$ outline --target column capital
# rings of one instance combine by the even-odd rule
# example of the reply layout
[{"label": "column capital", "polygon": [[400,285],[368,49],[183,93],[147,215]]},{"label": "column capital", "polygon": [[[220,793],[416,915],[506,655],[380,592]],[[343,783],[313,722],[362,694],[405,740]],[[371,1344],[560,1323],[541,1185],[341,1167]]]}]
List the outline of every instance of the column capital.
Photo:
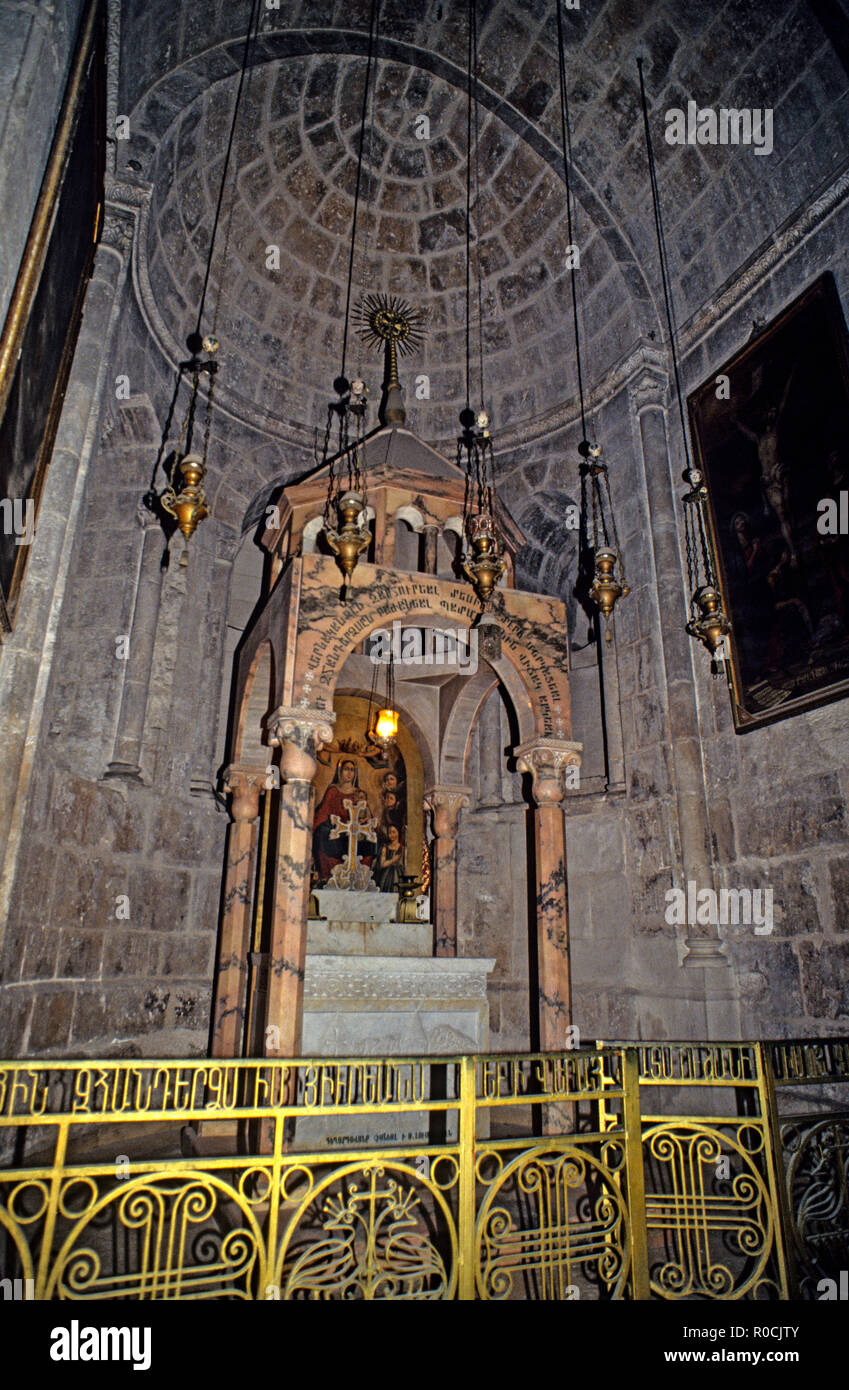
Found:
[{"label": "column capital", "polygon": [[629,381],[628,388],[631,408],[638,417],[644,410],[665,410],[668,387],[668,379],[665,374],[651,368],[644,368]]},{"label": "column capital", "polygon": [[317,752],[332,740],[336,713],[307,707],[279,706],[268,719],[269,744],[281,747],[281,771],[286,782],[312,782],[317,766]]},{"label": "column capital", "polygon": [[131,251],[136,228],[136,212],[114,204],[107,198],[103,214],[103,223],[100,241],[105,246],[117,252],[125,260]]},{"label": "column capital", "polygon": [[223,779],[224,788],[231,796],[231,815],[235,822],[249,822],[255,820],[259,813],[259,797],[265,786],[266,770],[231,763],[225,771]]},{"label": "column capital", "polygon": [[517,770],[531,774],[533,796],[537,805],[559,805],[565,793],[564,774],[568,767],[580,767],[583,744],[547,736],[539,736],[515,748]]},{"label": "column capital", "polygon": [[425,807],[433,812],[434,832],[438,838],[456,838],[460,811],[470,806],[471,788],[467,786],[440,784],[425,791],[423,800]]}]

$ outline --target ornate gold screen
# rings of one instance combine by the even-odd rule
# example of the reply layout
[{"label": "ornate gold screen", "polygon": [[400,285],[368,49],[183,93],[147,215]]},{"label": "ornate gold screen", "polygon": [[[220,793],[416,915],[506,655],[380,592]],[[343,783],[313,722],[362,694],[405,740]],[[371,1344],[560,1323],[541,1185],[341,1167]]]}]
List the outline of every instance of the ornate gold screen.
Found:
[{"label": "ornate gold screen", "polygon": [[[798,1043],[674,1043],[609,1046],[560,1054],[485,1057],[211,1062],[8,1063],[0,1067],[0,1246],[3,1279],[28,1281],[39,1299],[697,1299],[784,1298],[811,1294],[815,1280],[846,1260],[848,1115],[839,1109],[838,1085],[849,1079],[849,1043]],[[317,1147],[315,1124],[355,1118],[360,1139]],[[209,1154],[187,1157],[181,1152],[181,1130],[201,1127]],[[820,1109],[800,1105],[802,1093],[815,1090]],[[790,1113],[780,1115],[776,1096],[789,1096]]]}]

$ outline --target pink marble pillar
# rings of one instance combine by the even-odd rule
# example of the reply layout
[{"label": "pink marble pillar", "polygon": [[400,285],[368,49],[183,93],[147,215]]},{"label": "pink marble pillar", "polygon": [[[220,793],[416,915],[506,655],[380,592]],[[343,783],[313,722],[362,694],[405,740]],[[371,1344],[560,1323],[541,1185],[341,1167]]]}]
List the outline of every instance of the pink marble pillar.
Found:
[{"label": "pink marble pillar", "polygon": [[470,787],[438,785],[425,792],[423,805],[432,812],[435,837],[434,874],[435,880],[433,894],[436,957],[457,957],[457,836],[460,811],[470,805]]},{"label": "pink marble pillar", "polygon": [[257,830],[260,796],[265,784],[265,771],[231,764],[225,775],[225,788],[230,793],[232,822],[229,828],[223,904],[213,1010],[212,1056],[233,1059],[242,1055],[246,1007],[247,958],[251,947],[250,939],[258,836]]},{"label": "pink marble pillar", "polygon": [[516,756],[518,770],[531,774],[535,807],[536,908],[538,949],[540,1047],[542,1051],[563,1051],[571,1040],[567,1031],[571,1025],[571,992],[564,819],[561,804],[565,792],[564,775],[568,767],[579,766],[582,745],[550,737],[541,736],[517,748]]},{"label": "pink marble pillar", "polygon": [[433,524],[425,524],[424,529],[424,571],[429,574],[436,575],[438,571],[438,551],[439,527]]},{"label": "pink marble pillar", "polygon": [[314,778],[317,767],[316,753],[331,740],[335,714],[312,709],[281,707],[272,715],[270,744],[281,746],[280,767],[282,782],[279,801],[273,898],[271,913],[264,1043],[264,1055],[298,1056],[302,1047],[303,993],[314,805]]}]

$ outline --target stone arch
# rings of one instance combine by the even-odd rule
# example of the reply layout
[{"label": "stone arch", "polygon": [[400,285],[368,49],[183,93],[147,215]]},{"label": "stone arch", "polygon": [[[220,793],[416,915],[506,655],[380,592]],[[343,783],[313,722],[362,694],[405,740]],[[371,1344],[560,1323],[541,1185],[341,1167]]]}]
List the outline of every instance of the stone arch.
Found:
[{"label": "stone arch", "polygon": [[306,522],[303,528],[302,535],[301,554],[307,554],[316,553],[318,537],[324,525],[324,517],[319,515]]},{"label": "stone arch", "polygon": [[439,782],[447,784],[466,784],[466,766],[472,729],[480,711],[489,695],[499,682],[489,662],[482,662],[475,676],[465,682],[452,705],[441,738]]},{"label": "stone arch", "polygon": [[[150,162],[155,145],[186,105],[214,81],[235,80],[243,43],[225,39],[171,69],[140,96],[131,113],[131,128],[140,137],[134,149]],[[330,26],[265,32],[252,57],[251,67],[322,53],[363,56],[368,52],[368,32]],[[637,298],[651,304],[656,324],[660,326],[660,311],[655,302],[654,291],[628,237],[624,224],[601,198],[579,164],[573,170],[575,194],[593,224],[609,246],[615,260],[626,268],[625,278]],[[552,168],[559,178],[563,178],[563,154],[558,142],[487,81],[478,81],[478,96],[481,108],[494,114]],[[374,46],[378,58],[426,71],[462,92],[468,79],[463,67],[444,54],[382,33]]]},{"label": "stone arch", "polygon": [[522,703],[526,696],[524,685],[517,681],[513,665],[503,659],[499,661],[483,660],[475,677],[465,681],[450,709],[442,734],[440,760],[440,781],[463,783],[467,781],[467,765],[473,730],[484,705],[494,689],[499,689],[509,708],[515,717],[518,730],[518,742],[522,743],[534,736],[532,713]]},{"label": "stone arch", "polygon": [[[377,628],[388,627],[396,620],[412,624],[432,625],[441,621],[454,627],[462,617],[470,628],[479,615],[474,602],[469,600],[467,613],[458,612],[459,605],[443,606],[437,597],[431,598],[429,608],[405,608],[400,601],[393,602],[389,589],[389,604],[381,604],[381,611],[376,614],[372,601],[358,609],[355,598],[349,605],[346,627],[328,643],[326,635],[317,631],[301,634],[300,641],[312,639],[313,650],[306,666],[315,673],[309,683],[312,692],[311,703],[320,695],[325,708],[331,708],[338,680],[347,657]],[[521,742],[547,731],[550,717],[529,673],[535,670],[535,662],[527,661],[524,670],[519,658],[520,643],[515,643],[516,651],[511,653],[509,641],[502,642],[502,655],[488,663],[508,693],[515,709]],[[293,689],[293,703],[305,697],[302,674]],[[564,679],[563,706],[568,713],[568,695]],[[563,657],[565,678],[565,638]]]},{"label": "stone arch", "polygon": [[[149,207],[142,207],[136,249],[135,279],[143,317],[158,347],[172,366],[183,357],[184,287],[203,275],[200,247],[211,216],[210,204],[198,215],[196,204],[205,181],[193,165],[185,187],[175,158],[201,141],[194,124],[205,120],[205,91],[213,84],[221,84],[214,109],[229,106],[229,46],[218,44],[171,71],[138,100],[131,117],[142,161],[151,150],[153,191]],[[296,390],[294,382],[305,373],[295,344],[304,339],[302,329],[263,337],[270,355],[264,392],[251,393],[235,371],[217,386],[216,404],[219,414],[302,448],[311,444],[318,403],[314,389]],[[537,308],[534,320],[544,363],[552,363],[566,350],[568,289],[562,256],[545,249],[560,225],[560,216],[541,220],[539,233],[525,244],[520,260],[534,247],[532,259],[502,278],[501,270],[491,272],[489,319]],[[613,214],[594,194],[592,177],[577,177],[574,190],[586,213],[586,240],[594,245],[595,281],[623,314],[618,333],[634,343],[642,332],[659,330],[650,289],[627,238],[621,211]],[[503,130],[493,160],[493,177],[505,150],[522,152],[541,179],[537,202],[563,202],[562,156],[557,145],[503,95],[481,85],[482,105]],[[367,36],[352,29],[266,31],[254,57],[259,79],[315,58],[353,62],[361,56]],[[562,374],[552,368],[545,382],[530,371],[517,391],[495,388],[500,400],[501,445],[512,428],[528,439],[550,430],[552,411],[560,419],[563,403]],[[412,72],[425,73],[457,94],[465,91],[465,72],[426,46],[382,38],[379,56]],[[428,414],[432,439],[447,445],[457,431],[446,393],[435,393]],[[291,321],[312,317],[317,344],[333,331],[320,304],[280,296]],[[255,256],[269,235],[258,196],[246,192],[243,211],[251,229],[244,242]],[[321,250],[299,255],[308,275],[327,273],[322,226],[303,242]],[[423,254],[441,254],[456,231],[457,208],[441,232],[429,218],[423,234],[433,242]],[[237,314],[229,329],[236,361],[251,362],[239,347],[252,319]],[[269,152],[274,135],[256,146],[267,175],[275,178],[277,163]],[[622,349],[617,337],[615,349],[606,341],[603,366],[608,369]],[[510,333],[502,326],[494,353],[506,353]],[[246,266],[242,285],[262,294]],[[299,152],[312,159],[314,152],[305,135]],[[305,227],[312,217],[295,202]],[[502,208],[505,224],[512,215],[509,203]],[[291,398],[299,401],[297,409],[281,404]],[[543,295],[544,311],[538,311],[537,294]],[[225,323],[230,295],[224,295]],[[446,355],[449,334],[440,349]]]},{"label": "stone arch", "polygon": [[[422,760],[422,768],[425,785],[430,785],[435,779],[435,764],[430,744],[424,731],[404,700],[403,695],[396,692],[394,703],[400,717],[415,741]],[[344,682],[339,684],[334,692],[336,696],[349,696],[368,700],[370,692],[360,684]]]},{"label": "stone arch", "polygon": [[394,522],[401,521],[406,522],[414,532],[419,533],[423,530],[425,522],[422,512],[417,508],[409,504],[405,504],[400,506],[394,511]]}]

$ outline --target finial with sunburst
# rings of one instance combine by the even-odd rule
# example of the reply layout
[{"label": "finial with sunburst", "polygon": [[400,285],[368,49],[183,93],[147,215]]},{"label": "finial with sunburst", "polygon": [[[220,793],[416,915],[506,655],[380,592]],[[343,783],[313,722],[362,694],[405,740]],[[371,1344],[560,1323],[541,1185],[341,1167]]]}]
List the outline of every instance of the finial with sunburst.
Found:
[{"label": "finial with sunburst", "polygon": [[385,375],[381,408],[381,418],[385,424],[403,424],[407,418],[398,375],[398,354],[408,356],[420,348],[425,334],[423,312],[398,296],[381,293],[364,295],[356,309],[357,333],[369,347],[385,346]]},{"label": "finial with sunburst", "polygon": [[377,293],[363,296],[357,307],[357,332],[370,348],[383,344],[393,347],[403,356],[411,354],[421,346],[424,335],[424,314],[405,300],[395,295]]}]

